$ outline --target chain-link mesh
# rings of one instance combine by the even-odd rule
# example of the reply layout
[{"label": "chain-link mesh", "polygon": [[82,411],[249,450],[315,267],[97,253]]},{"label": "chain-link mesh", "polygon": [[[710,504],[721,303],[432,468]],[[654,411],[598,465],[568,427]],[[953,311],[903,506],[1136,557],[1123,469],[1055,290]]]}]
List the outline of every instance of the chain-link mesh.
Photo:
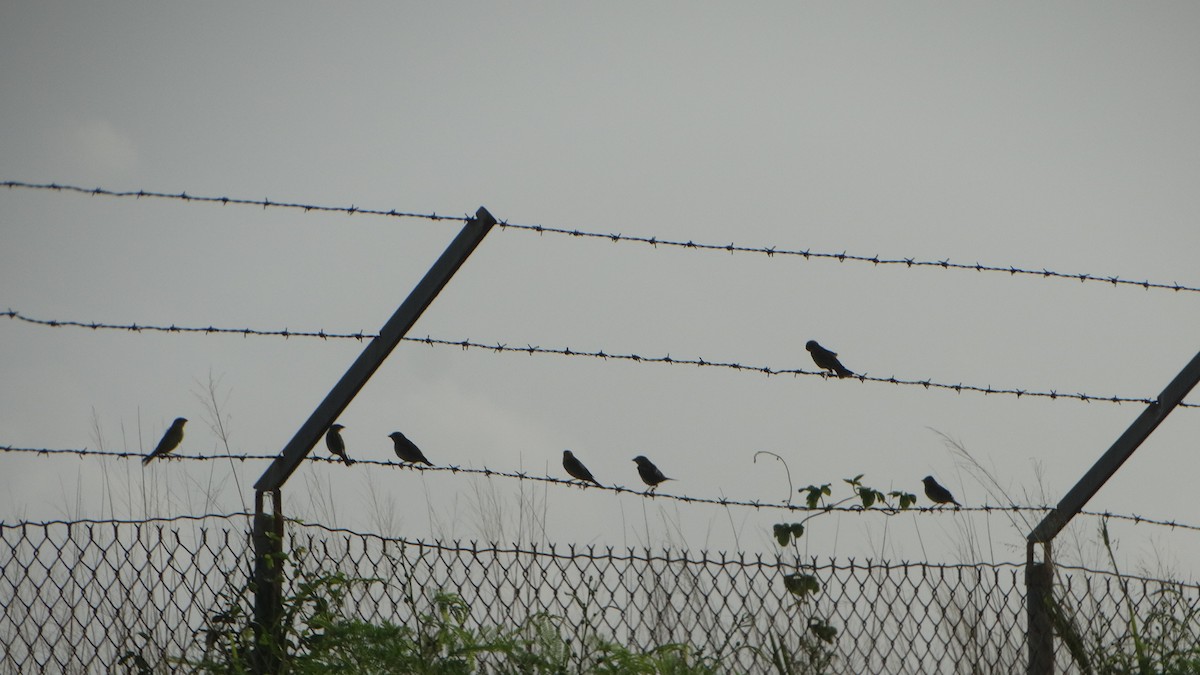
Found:
[{"label": "chain-link mesh", "polygon": [[[0,668],[11,673],[41,673],[120,672],[119,663],[137,664],[165,661],[165,655],[192,653],[206,644],[202,630],[213,609],[221,604],[223,595],[245,593],[251,557],[246,529],[230,529],[227,522],[187,525],[164,523],[77,522],[71,523],[0,525],[0,564],[3,570],[0,593],[3,616],[0,620]],[[249,602],[248,598],[238,596],[235,601]]]},{"label": "chain-link mesh", "polygon": [[[350,585],[342,608],[348,618],[410,627],[419,633],[441,591],[460,597],[467,609],[463,627],[475,631],[514,628],[535,617],[552,617],[558,639],[569,647],[571,671],[586,671],[595,645],[608,641],[639,652],[678,642],[727,672],[809,672],[1008,673],[1024,671],[1026,657],[1024,568],[1016,564],[935,565],[922,563],[889,564],[870,561],[799,561],[788,557],[562,547],[505,547],[418,542],[289,522],[286,548],[290,556],[285,596],[307,575],[336,573],[367,581]],[[205,656],[214,622],[229,615],[244,623],[251,610],[248,573],[252,566],[248,517],[218,523],[80,523],[0,525],[0,605],[0,667],[5,672],[92,672],[181,670]],[[1191,585],[1059,567],[1055,583],[1061,607],[1056,652],[1059,672],[1081,672],[1084,659],[1094,668],[1135,654],[1129,610],[1136,614],[1141,635],[1186,648],[1200,641],[1200,589]],[[817,581],[804,598],[788,590],[783,577],[798,572]]]}]

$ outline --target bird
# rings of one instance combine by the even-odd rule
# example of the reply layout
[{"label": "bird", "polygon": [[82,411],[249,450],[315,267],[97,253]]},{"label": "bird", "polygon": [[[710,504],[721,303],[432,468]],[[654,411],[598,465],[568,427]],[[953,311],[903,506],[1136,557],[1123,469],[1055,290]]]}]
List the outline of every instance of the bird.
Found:
[{"label": "bird", "polygon": [[951,493],[944,487],[939,484],[932,476],[927,476],[923,479],[925,495],[932,501],[937,504],[951,504],[961,508],[961,504],[955,500]]},{"label": "bird", "polygon": [[425,457],[420,449],[402,433],[398,431],[393,431],[388,437],[392,439],[394,444],[394,451],[398,458],[405,462],[414,463],[423,463],[430,466],[434,465]]},{"label": "bird", "polygon": [[330,452],[342,459],[348,467],[355,462],[348,457],[345,448],[345,444],[340,434],[340,430],[346,428],[340,424],[332,424],[325,436],[326,445]]},{"label": "bird", "polygon": [[180,417],[174,420],[154,450],[142,460],[142,464],[146,466],[153,458],[164,456],[174,450],[182,441],[184,434],[184,426],[188,420],[184,418]]},{"label": "bird", "polygon": [[806,344],[806,350],[809,351],[816,365],[824,370],[833,371],[839,378],[853,376],[853,372],[843,366],[837,357],[837,353],[827,349],[818,344],[815,340],[809,340]]},{"label": "bird", "polygon": [[661,483],[668,480],[674,480],[665,476],[660,469],[644,456],[639,455],[632,460],[638,464],[638,472],[642,480],[653,490]]},{"label": "bird", "polygon": [[574,478],[585,482],[589,482],[601,487],[601,485],[593,476],[591,472],[576,458],[570,450],[564,450],[562,463],[566,472]]}]

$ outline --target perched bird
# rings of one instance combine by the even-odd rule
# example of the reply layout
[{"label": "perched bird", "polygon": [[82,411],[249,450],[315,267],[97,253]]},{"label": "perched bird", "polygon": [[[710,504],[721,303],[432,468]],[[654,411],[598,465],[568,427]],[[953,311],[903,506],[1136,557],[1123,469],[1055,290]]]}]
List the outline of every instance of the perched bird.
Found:
[{"label": "perched bird", "polygon": [[949,491],[944,487],[937,483],[935,479],[931,476],[927,476],[923,479],[925,494],[931,501],[937,504],[953,504],[961,508],[961,504],[957,502]]},{"label": "perched bird", "polygon": [[325,436],[326,445],[330,452],[342,459],[345,463],[348,466],[354,463],[348,456],[345,449],[345,444],[340,434],[340,430],[346,428],[340,424],[332,424]]},{"label": "perched bird", "polygon": [[394,451],[398,458],[405,462],[416,463],[423,463],[430,466],[434,465],[425,457],[420,449],[410,440],[399,431],[395,431],[388,435],[394,441]]},{"label": "perched bird", "polygon": [[662,482],[673,479],[668,478],[649,460],[643,456],[637,456],[632,460],[638,464],[638,472],[641,478],[652,490],[658,486]]},{"label": "perched bird", "polygon": [[562,463],[564,468],[569,475],[578,480],[592,483],[598,486],[602,485],[593,477],[591,472],[576,458],[570,450],[564,450]]},{"label": "perched bird", "polygon": [[843,377],[854,376],[853,372],[843,366],[837,357],[837,353],[829,350],[821,346],[814,340],[809,340],[806,344],[806,348],[810,353],[815,363],[819,368],[836,373],[839,378]]},{"label": "perched bird", "polygon": [[154,450],[142,460],[142,464],[146,465],[154,458],[163,456],[172,451],[181,443],[184,435],[184,426],[188,420],[184,418],[180,417],[174,420]]}]

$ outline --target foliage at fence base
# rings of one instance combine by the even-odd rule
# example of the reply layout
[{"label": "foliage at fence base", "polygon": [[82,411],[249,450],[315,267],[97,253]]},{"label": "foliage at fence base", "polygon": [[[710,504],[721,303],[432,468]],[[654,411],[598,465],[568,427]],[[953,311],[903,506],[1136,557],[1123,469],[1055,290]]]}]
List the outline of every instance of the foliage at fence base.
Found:
[{"label": "foliage at fence base", "polygon": [[[265,649],[277,657],[282,673],[403,673],[447,675],[484,672],[502,674],[561,674],[579,672],[610,674],[709,674],[723,671],[716,659],[685,644],[666,644],[646,651],[632,650],[593,633],[572,641],[562,635],[562,620],[547,614],[534,615],[518,625],[472,629],[467,625],[471,609],[463,599],[450,593],[436,592],[430,610],[419,615],[413,626],[401,626],[386,621],[377,624],[350,618],[343,612],[350,588],[385,582],[381,579],[355,579],[339,573],[328,574],[297,572],[302,575],[294,593],[284,598],[284,643],[277,645],[255,644],[255,634],[244,611],[236,604],[214,616],[207,631],[205,656],[199,660],[163,655],[166,667],[185,666],[196,672],[237,674],[255,672],[255,657]],[[806,639],[791,649],[772,637],[769,660],[781,673],[820,672],[833,661],[833,651],[816,639]],[[149,673],[159,670],[141,653],[129,652],[122,661],[132,672]]]},{"label": "foliage at fence base", "polygon": [[[1010,673],[1022,671],[1027,653],[1023,567],[1020,563],[937,564],[801,559],[797,554],[759,555],[484,545],[406,540],[290,521],[285,541],[282,628],[272,644],[257,644],[252,626],[254,567],[249,524],[242,516],[200,518],[195,525],[165,522],[0,523],[0,672],[137,673],[184,672],[251,673],[256,654],[279,658],[288,673],[318,672],[645,673]],[[1200,673],[1200,585],[1055,565],[1056,670],[1071,673]]]}]

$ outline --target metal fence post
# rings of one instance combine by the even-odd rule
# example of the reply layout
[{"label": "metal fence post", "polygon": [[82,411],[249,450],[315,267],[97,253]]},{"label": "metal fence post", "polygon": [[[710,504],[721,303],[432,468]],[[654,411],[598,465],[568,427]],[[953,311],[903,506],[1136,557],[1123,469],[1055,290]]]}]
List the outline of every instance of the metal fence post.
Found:
[{"label": "metal fence post", "polygon": [[1054,654],[1053,623],[1050,603],[1054,602],[1053,589],[1053,573],[1050,541],[1043,544],[1043,559],[1040,563],[1035,561],[1035,543],[1029,542],[1027,546],[1027,563],[1025,572],[1027,613],[1028,675],[1051,675],[1054,671]]},{"label": "metal fence post", "polygon": [[263,506],[265,491],[256,491],[256,508],[253,529],[254,565],[252,584],[254,595],[254,612],[252,622],[255,641],[252,659],[253,672],[259,675],[274,675],[282,672],[286,656],[285,632],[282,624],[283,614],[282,604],[283,525],[280,490],[270,490],[273,506],[272,513],[265,513]]},{"label": "metal fence post", "polygon": [[484,207],[480,207],[418,284],[340,379],[254,485],[255,490],[274,490],[282,487],[312,449],[425,311],[497,221]]},{"label": "metal fence post", "polygon": [[[399,343],[497,221],[484,207],[480,207],[410,294],[318,406],[255,484],[256,508],[253,530],[254,564],[252,587],[255,594],[253,624],[255,643],[252,666],[255,674],[274,675],[284,672],[288,658],[283,612],[282,592],[284,552],[283,547],[284,528],[280,489],[330,426]],[[272,515],[264,513],[263,500],[266,493],[271,495],[274,505]]]}]

